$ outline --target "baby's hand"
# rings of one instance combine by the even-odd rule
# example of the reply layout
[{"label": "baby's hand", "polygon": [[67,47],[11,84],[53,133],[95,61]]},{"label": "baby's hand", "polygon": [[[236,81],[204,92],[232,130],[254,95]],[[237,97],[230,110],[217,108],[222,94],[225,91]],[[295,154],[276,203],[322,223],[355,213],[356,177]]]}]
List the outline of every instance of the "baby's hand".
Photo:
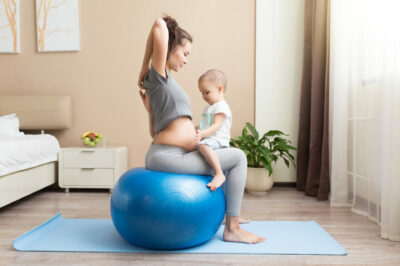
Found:
[{"label": "baby's hand", "polygon": [[202,139],[202,135],[201,131],[197,129],[196,132],[195,144],[198,145],[201,139]]}]

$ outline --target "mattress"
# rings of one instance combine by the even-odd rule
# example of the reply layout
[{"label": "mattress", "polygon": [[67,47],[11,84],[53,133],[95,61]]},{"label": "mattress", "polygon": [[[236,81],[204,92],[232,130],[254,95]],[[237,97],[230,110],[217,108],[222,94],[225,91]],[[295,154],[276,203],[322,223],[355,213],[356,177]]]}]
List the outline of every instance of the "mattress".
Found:
[{"label": "mattress", "polygon": [[58,155],[60,148],[58,141],[54,136],[47,134],[25,134],[27,135],[15,136],[8,136],[0,135],[0,176],[34,167],[43,164],[54,161],[57,161]]}]

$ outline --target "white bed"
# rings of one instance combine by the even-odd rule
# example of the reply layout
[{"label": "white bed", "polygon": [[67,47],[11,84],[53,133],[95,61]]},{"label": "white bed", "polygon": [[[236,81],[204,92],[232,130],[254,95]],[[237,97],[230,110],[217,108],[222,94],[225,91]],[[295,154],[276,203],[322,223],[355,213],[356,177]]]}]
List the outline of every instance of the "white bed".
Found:
[{"label": "white bed", "polygon": [[59,148],[58,142],[53,136],[45,134],[33,135],[26,135],[18,130],[60,130],[69,128],[71,124],[71,98],[68,96],[46,96],[6,95],[0,95],[0,116],[15,113],[19,121],[19,128],[15,134],[5,131],[9,130],[4,125],[0,130],[0,208],[50,185],[55,183],[57,170],[57,155]]}]

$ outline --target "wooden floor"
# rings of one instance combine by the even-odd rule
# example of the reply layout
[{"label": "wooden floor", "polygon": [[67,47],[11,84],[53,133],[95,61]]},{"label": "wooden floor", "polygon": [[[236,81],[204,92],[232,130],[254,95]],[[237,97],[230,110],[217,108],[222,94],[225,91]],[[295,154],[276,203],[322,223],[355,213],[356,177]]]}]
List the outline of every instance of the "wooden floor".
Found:
[{"label": "wooden floor", "polygon": [[200,254],[162,254],[104,253],[57,253],[35,252],[20,252],[14,251],[11,244],[13,239],[62,211],[65,218],[110,218],[109,209],[110,194],[105,191],[73,191],[69,193],[54,191],[44,191],[40,192],[0,209],[0,265],[316,265],[326,264],[369,265],[400,265],[400,242],[393,242],[380,239],[377,225],[366,218],[352,213],[346,208],[331,208],[327,201],[320,202],[313,198],[308,198],[293,188],[283,187],[275,187],[268,195],[260,196],[245,194],[242,211],[242,216],[257,220],[315,220],[339,242],[348,252],[348,256],[282,255],[236,255],[224,254],[220,255]]}]

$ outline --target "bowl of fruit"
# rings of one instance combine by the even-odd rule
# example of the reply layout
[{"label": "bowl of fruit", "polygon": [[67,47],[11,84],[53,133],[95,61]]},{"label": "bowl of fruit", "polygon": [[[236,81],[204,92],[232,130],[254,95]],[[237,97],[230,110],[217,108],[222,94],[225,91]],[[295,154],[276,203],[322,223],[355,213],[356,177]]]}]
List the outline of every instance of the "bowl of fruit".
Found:
[{"label": "bowl of fruit", "polygon": [[81,139],[83,139],[83,142],[84,144],[89,146],[90,147],[94,147],[98,144],[99,144],[102,138],[103,138],[102,134],[97,133],[92,131],[89,131],[82,134]]}]

